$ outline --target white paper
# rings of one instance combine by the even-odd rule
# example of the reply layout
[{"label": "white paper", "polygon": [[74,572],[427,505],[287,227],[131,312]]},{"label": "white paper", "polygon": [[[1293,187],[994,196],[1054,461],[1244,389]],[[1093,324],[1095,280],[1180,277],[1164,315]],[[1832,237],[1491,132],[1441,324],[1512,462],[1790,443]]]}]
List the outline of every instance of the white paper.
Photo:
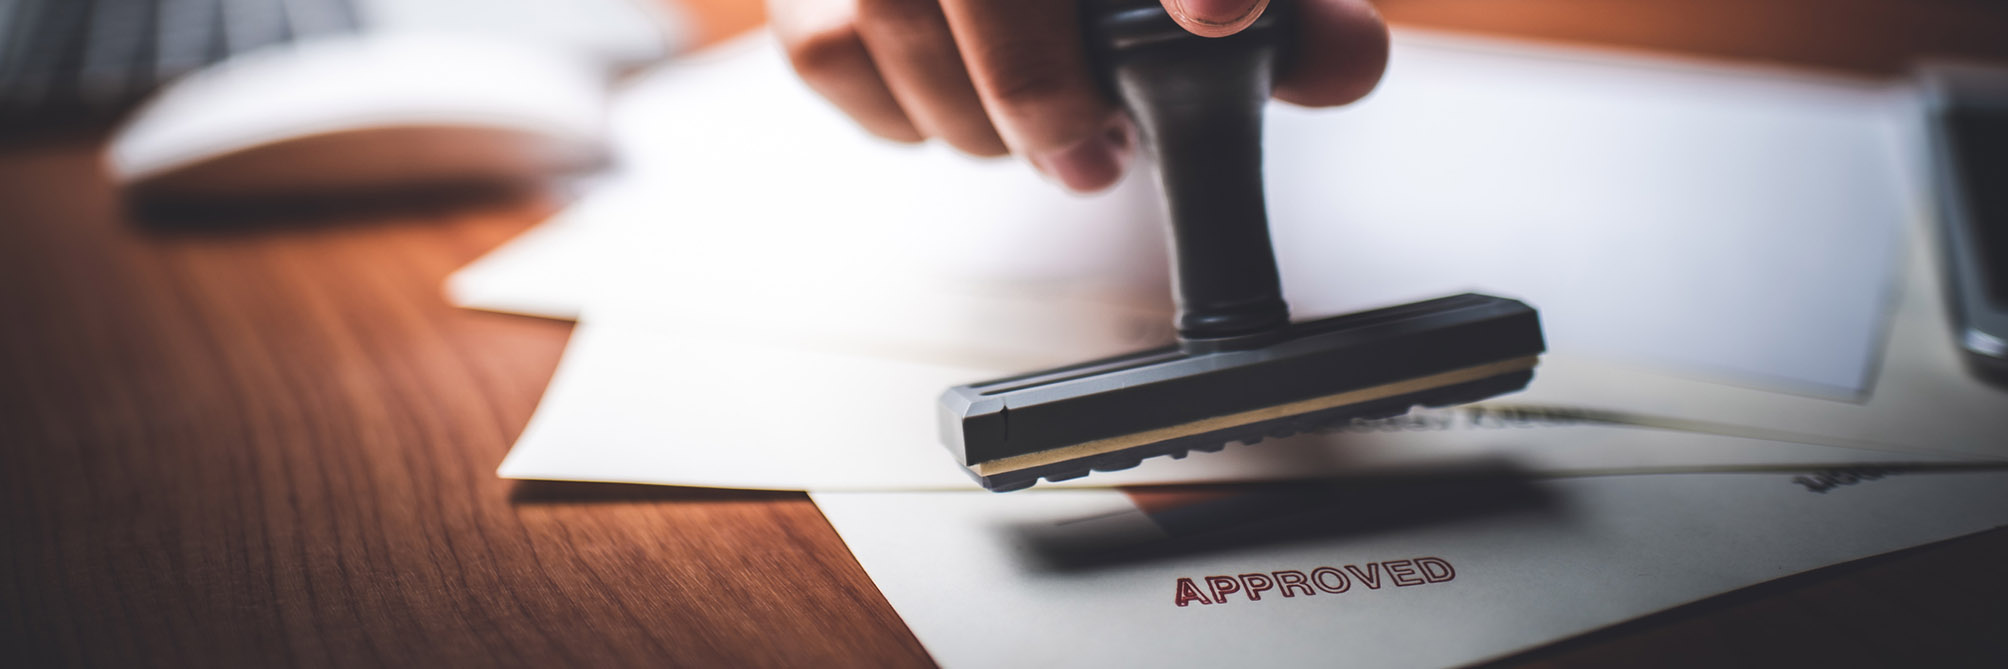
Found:
[{"label": "white paper", "polygon": [[[581,323],[538,411],[498,471],[503,477],[751,488],[824,490],[969,489],[975,486],[939,442],[935,401],[944,388],[999,372],[835,348],[820,350],[755,341],[679,336],[645,325],[600,319]],[[1315,478],[1499,459],[1542,474],[1682,470],[1803,464],[1938,462],[1949,458],[1898,451],[1829,448],[1801,443],[1612,424],[1472,421],[1469,411],[1418,413],[1419,418],[1385,424],[1394,428],[1294,437],[1174,460],[1157,457],[1132,470],[1106,473],[1057,485],[1104,485]],[[1652,423],[1651,415],[1626,417]]]},{"label": "white paper", "polygon": [[[864,137],[794,84],[766,43],[748,43],[674,71],[638,90],[614,124],[633,151],[638,178],[613,195],[623,206],[601,206],[606,280],[533,422],[501,468],[502,476],[787,489],[961,488],[970,486],[937,443],[935,397],[948,386],[1130,350],[1167,340],[1159,251],[1136,252],[1160,223],[1132,213],[1151,199],[1133,183],[1102,199],[1070,199],[1017,165],[963,161],[939,147],[893,148]],[[1887,119],[1880,94],[1837,84],[1752,78],[1709,71],[1590,64],[1404,46],[1417,94],[1393,86],[1368,103],[1407,111],[1365,125],[1413,135],[1438,126],[1411,119],[1468,84],[1497,98],[1457,103],[1460,112],[1515,110],[1516,130],[1617,140],[1627,126],[1655,139],[1597,160],[1485,144],[1486,170],[1441,155],[1453,148],[1417,139],[1413,148],[1469,174],[1435,181],[1455,198],[1405,191],[1419,218],[1385,230],[1371,224],[1289,225],[1291,207],[1360,213],[1343,199],[1382,203],[1373,192],[1319,191],[1315,179],[1275,180],[1279,240],[1292,299],[1313,309],[1451,288],[1436,283],[1488,276],[1536,287],[1552,347],[1531,391],[1500,402],[1614,408],[1630,421],[1733,435],[1730,439],[1613,425],[1566,425],[1519,431],[1455,430],[1304,437],[1092,477],[1090,485],[1313,477],[1418,466],[1498,453],[1533,472],[1570,473],[1928,459],[1903,440],[1863,440],[1705,398],[1720,387],[1616,367],[1594,354],[1624,349],[1636,325],[1670,326],[1685,339],[1750,342],[1701,372],[1720,371],[1751,352],[1820,365],[1772,368],[1762,375],[1792,389],[1848,387],[1872,358],[1893,246],[1883,234],[1903,216],[1900,160],[1883,154]],[[1778,189],[1669,166],[1661,157],[1680,148],[1822,176],[1853,202],[1843,217],[1794,218],[1789,211],[1815,198],[1786,182]],[[1351,128],[1351,116],[1282,110],[1273,158],[1355,167],[1314,125]],[[1559,199],[1514,197],[1487,184],[1528,174],[1562,176],[1615,190]],[[1640,108],[1636,79],[1655,81],[1698,101]],[[1794,142],[1853,151],[1800,166]],[[1467,80],[1468,72],[1523,84],[1533,99]],[[1304,278],[1365,267],[1390,280]],[[1750,244],[1764,253],[1711,265],[1721,251]],[[1743,298],[1701,284],[1738,274]],[[1787,398],[1845,413],[1859,407],[1817,398]],[[1836,441],[1870,448],[1840,452],[1797,444]],[[1641,174],[1604,163],[1634,161],[1668,172]],[[1546,125],[1528,108],[1563,114],[1568,127]],[[1677,392],[1631,393],[1630,388],[1680,382]],[[1664,350],[1631,358],[1648,364],[1681,358]],[[1629,224],[1606,225],[1592,214],[1623,211]],[[1610,276],[1583,276],[1584,262],[1604,262]],[[1365,292],[1318,291],[1324,285],[1371,287]],[[1804,236],[1815,259],[1800,257],[1794,239]],[[1908,336],[1901,345],[1924,350],[1937,344]],[[1474,226],[1513,211],[1516,223]],[[1271,174],[1322,174],[1303,164]],[[1412,239],[1455,248],[1402,248]],[[1368,151],[1377,140],[1346,134]],[[1531,244],[1514,238],[1553,229]],[[733,106],[714,102],[730,86]]]},{"label": "white paper", "polygon": [[[1971,458],[2008,459],[2008,393],[1986,385],[1970,374],[1959,359],[1943,297],[1941,268],[1930,235],[1921,227],[1913,230],[1903,295],[1892,318],[1887,348],[1871,391],[1854,403],[1775,393],[1604,365],[1592,373],[1577,373],[1566,358],[1544,371],[1546,378],[1521,395],[1500,399],[1500,403],[1556,403],[1622,412],[1643,411],[1684,426],[1736,434],[1841,445],[1893,448]],[[1622,383],[1602,382],[1600,378],[1620,378]]]},{"label": "white paper", "polygon": [[595,242],[593,223],[619,214],[604,210],[625,205],[617,198],[602,192],[574,204],[551,219],[532,228],[447,277],[444,290],[448,302],[458,307],[563,320],[575,320],[601,280],[600,270],[605,244]]},{"label": "white paper", "polygon": [[[1695,600],[1818,567],[1980,531],[2008,523],[2008,472],[1899,473],[1813,493],[1790,474],[1697,474],[1561,479],[1532,483],[1522,492],[1534,500],[1502,504],[1481,495],[1457,503],[1388,492],[1400,504],[1434,505],[1435,512],[1372,522],[1387,511],[1368,493],[1352,496],[1353,508],[1273,522],[1302,531],[1290,541],[1251,545],[1226,540],[1210,551],[1171,553],[1153,560],[1055,560],[1056,546],[1154,541],[1191,522],[1160,512],[1154,521],[1121,491],[1030,491],[1023,493],[813,493],[813,497],[885,596],[937,661],[948,667],[1019,666],[1265,666],[1427,667],[1459,665],[1507,654]],[[1378,589],[1350,575],[1342,592],[1267,589],[1258,602],[1230,592],[1225,602],[1176,604],[1181,577],[1211,595],[1205,578],[1334,568],[1349,576],[1348,565],[1378,578]],[[1385,563],[1419,558],[1441,560],[1424,575],[1411,564],[1394,567],[1410,585],[1396,585]],[[1337,590],[1340,580],[1324,574],[1323,583]]]},{"label": "white paper", "polygon": [[[1903,97],[1865,84],[1555,50],[1402,35],[1380,91],[1339,111],[1272,106],[1267,137],[1268,200],[1285,291],[1301,318],[1475,290],[1522,298],[1540,308],[1552,349],[1691,370],[1760,387],[1842,398],[1858,396],[1874,363],[1904,223],[1916,213],[1901,150]],[[590,309],[690,312],[689,299],[723,299],[731,313],[691,315],[708,323],[738,324],[760,299],[727,300],[741,292],[839,303],[877,286],[988,292],[1052,289],[1120,294],[1125,304],[1167,309],[1161,214],[1142,175],[1097,198],[1070,197],[1020,164],[964,159],[938,144],[908,148],[869,138],[797,82],[770,41],[758,38],[659,73],[622,100],[615,133],[652,202],[626,213],[610,270],[619,274]],[[807,338],[830,326],[824,318],[793,317],[785,323]],[[850,308],[851,320],[906,321]]]},{"label": "white paper", "polygon": [[1557,50],[1477,45],[1427,38],[1399,40],[1380,90],[1361,103],[1330,113],[1276,107],[1269,129],[1269,200],[1286,294],[1300,314],[1336,313],[1472,289],[1520,297],[1539,308],[1552,349],[1706,371],[1720,379],[1803,393],[1849,398],[1863,388],[1877,350],[1903,225],[1914,216],[1915,195],[1904,168],[1903,97],[1878,88],[1742,70]]},{"label": "white paper", "polygon": [[[1009,345],[1039,342],[1074,358],[1140,346],[1132,326],[1149,320],[1112,308],[1061,309],[1069,302],[1051,299],[1038,310],[1008,302],[992,311],[1027,313],[1003,336],[962,342],[992,352],[987,369],[948,349],[947,313],[910,334],[853,331],[806,340],[787,330],[727,339],[693,336],[653,318],[611,312],[581,327],[537,415],[501,469],[503,476],[788,489],[906,489],[968,486],[935,436],[934,398],[949,385],[1059,362]],[[1350,472],[1383,471],[1497,455],[1535,473],[1584,473],[1823,463],[2008,459],[2008,417],[2002,395],[1967,375],[1955,357],[1929,251],[1920,237],[1875,392],[1859,404],[1713,384],[1564,354],[1547,355],[1528,391],[1480,404],[1474,412],[1513,407],[1562,407],[1613,412],[1625,425],[1548,424],[1509,430],[1471,429],[1471,420],[1449,420],[1450,429],[1306,436],[1173,460],[1157,459],[1131,471],[1095,475],[1081,483],[1095,485],[1320,477]],[[1442,411],[1405,424],[1425,428],[1445,422]],[[870,343],[902,336],[907,347],[875,348]],[[1859,450],[1824,449],[1812,443],[1858,446]]]}]

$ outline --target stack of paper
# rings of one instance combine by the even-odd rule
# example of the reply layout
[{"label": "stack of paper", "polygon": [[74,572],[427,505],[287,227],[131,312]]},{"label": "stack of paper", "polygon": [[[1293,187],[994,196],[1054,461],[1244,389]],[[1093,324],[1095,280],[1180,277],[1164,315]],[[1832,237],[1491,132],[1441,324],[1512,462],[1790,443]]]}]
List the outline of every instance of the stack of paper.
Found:
[{"label": "stack of paper", "polygon": [[[794,80],[769,39],[755,38],[662,70],[627,95],[613,124],[630,171],[562,217],[453,278],[450,296],[475,308],[584,319],[536,416],[500,470],[505,477],[809,490],[919,637],[946,664],[1209,662],[1254,654],[1275,662],[1416,666],[1473,661],[1785,574],[2003,524],[2004,398],[1958,370],[1923,239],[1909,239],[1925,212],[1907,146],[1908,96],[1859,82],[1403,34],[1381,91],[1345,111],[1274,110],[1268,144],[1269,201],[1288,299],[1303,318],[1469,290],[1516,296],[1540,308],[1551,349],[1528,392],[1480,404],[1101,474],[1048,491],[979,493],[935,440],[934,400],[945,386],[1159,344],[1169,339],[1160,211],[1143,177],[1096,198],[1069,197],[1013,162],[964,160],[939,146],[896,147],[868,139]],[[1106,486],[1286,480],[1320,484],[1187,495]],[[1386,514],[1388,509],[1462,506],[1500,513]],[[1249,523],[1278,525],[1280,534],[1238,534]],[[1475,494],[1505,488],[1510,505]]]}]

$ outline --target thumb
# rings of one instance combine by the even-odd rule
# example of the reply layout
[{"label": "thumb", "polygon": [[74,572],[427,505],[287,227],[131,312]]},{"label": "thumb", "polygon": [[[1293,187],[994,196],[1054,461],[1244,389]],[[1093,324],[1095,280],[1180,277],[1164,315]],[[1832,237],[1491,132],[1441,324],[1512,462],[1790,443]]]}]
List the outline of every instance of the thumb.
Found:
[{"label": "thumb", "polygon": [[1259,18],[1270,0],[1160,0],[1168,13],[1180,25],[1193,34],[1204,37],[1222,37],[1238,33]]}]

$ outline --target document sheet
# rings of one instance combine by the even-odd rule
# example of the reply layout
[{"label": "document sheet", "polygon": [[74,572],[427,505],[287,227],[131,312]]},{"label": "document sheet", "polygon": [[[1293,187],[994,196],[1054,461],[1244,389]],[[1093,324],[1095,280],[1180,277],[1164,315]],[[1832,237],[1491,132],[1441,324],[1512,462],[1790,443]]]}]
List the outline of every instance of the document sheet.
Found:
[{"label": "document sheet", "polygon": [[1844,402],[1707,382],[1693,377],[1603,368],[1599,373],[1616,382],[1599,381],[1594,374],[1553,373],[1527,393],[1505,401],[1537,403],[1560,402],[1621,412],[1646,411],[1672,423],[1702,429],[1841,445],[1871,445],[1963,457],[2008,460],[2008,393],[1979,381],[1964,368],[1954,343],[1934,242],[1922,225],[1912,230],[1902,292],[1889,326],[1888,343],[1868,391],[1858,401]]},{"label": "document sheet", "polygon": [[599,246],[592,243],[590,220],[599,216],[593,210],[593,203],[609,202],[609,198],[599,198],[574,207],[533,228],[448,277],[444,291],[449,303],[466,308],[564,320],[577,320],[598,276]]},{"label": "document sheet", "polygon": [[1193,493],[1107,490],[1036,490],[1019,493],[811,493],[891,604],[937,661],[948,667],[1198,666],[1435,667],[1482,661],[1691,601],[1810,569],[2008,524],[2008,472],[1888,473],[1860,469],[1852,472],[1619,476],[1520,481],[1393,482],[1325,492],[1258,488]]},{"label": "document sheet", "polygon": [[[457,304],[583,320],[534,419],[499,470],[504,477],[808,490],[924,645],[947,666],[1205,665],[1434,666],[1482,660],[1799,571],[1996,527],[2008,521],[2008,427],[2002,396],[1967,379],[1951,353],[1926,240],[1906,238],[1927,214],[1905,144],[1907,97],[1861,82],[1398,32],[1388,79],[1369,101],[1336,112],[1274,107],[1267,149],[1271,219],[1288,297],[1302,318],[1473,290],[1522,298],[1540,309],[1551,348],[1528,391],[1468,407],[1426,411],[1003,495],[978,492],[937,441],[935,399],[947,386],[1170,342],[1162,215],[1145,174],[1091,199],[1068,196],[1014,162],[966,160],[940,146],[898,147],[868,138],[801,86],[763,35],[650,74],[619,104],[613,126],[627,171],[548,227],[455,276],[448,291]],[[1267,486],[1146,486],[1292,480]]]},{"label": "document sheet", "polygon": [[[938,440],[935,399],[943,388],[998,371],[761,342],[689,337],[598,316],[581,325],[537,413],[499,470],[504,477],[782,489],[920,489],[975,487]],[[1581,414],[1568,408],[1487,405],[1418,413],[1409,418],[1362,424],[1352,429],[1232,446],[1219,453],[1195,453],[1182,460],[1153,459],[1132,470],[1100,474],[1061,485],[1095,485],[1295,479],[1507,457],[1527,470],[1551,473],[1684,470],[1821,463],[1947,462],[1958,458],[1893,449],[1839,449],[1789,441],[1657,427],[1650,416]]]},{"label": "document sheet", "polygon": [[[1886,91],[1848,82],[1758,75],[1685,64],[1588,60],[1577,54],[1403,37],[1386,88],[1351,111],[1315,112],[1278,107],[1272,125],[1270,200],[1289,298],[1307,316],[1474,288],[1521,296],[1541,309],[1552,350],[1530,391],[1481,409],[1599,408],[1598,419],[1521,432],[1450,429],[1319,435],[1141,467],[1097,484],[1319,476],[1365,466],[1404,467],[1496,449],[1539,471],[1566,472],[1907,460],[1989,455],[1955,447],[1972,431],[1917,445],[1889,415],[1847,424],[1892,425],[1877,439],[1780,416],[1854,413],[1875,372],[1911,199],[1899,138],[1901,105]],[[934,397],[946,386],[1153,346],[1170,340],[1160,219],[1149,184],[1137,178],[1098,198],[1070,198],[1014,163],[966,161],[941,147],[899,148],[864,137],[792,80],[772,44],[757,38],[660,73],[632,92],[615,121],[633,174],[582,203],[564,225],[591,229],[600,288],[538,415],[501,469],[503,476],[779,488],[937,488],[969,485],[935,442]],[[1818,409],[1739,412],[1759,399]],[[1905,353],[1935,349],[1929,333],[1906,335]],[[1793,442],[1845,443],[1851,451],[1803,448]],[[1957,371],[1933,367],[1918,378],[1957,378]],[[1455,108],[1472,120],[1450,123],[1439,110]],[[1466,138],[1465,123],[1496,124]],[[1654,427],[1715,433],[1716,440]]]},{"label": "document sheet", "polygon": [[[1692,370],[1751,386],[1849,398],[1865,389],[1881,336],[1902,225],[1920,206],[1902,152],[1907,97],[1857,82],[1401,33],[1382,89],[1361,103],[1336,111],[1272,105],[1266,168],[1271,216],[1288,296],[1302,318],[1476,289],[1525,299],[1539,307],[1556,349]],[[654,73],[623,96],[612,124],[631,188],[589,218],[611,230],[597,260],[617,275],[594,308],[651,310],[706,296],[784,298],[764,309],[807,337],[820,333],[822,314],[786,315],[798,303],[851,297],[867,278],[935,293],[1061,290],[1168,310],[1160,213],[1146,172],[1092,199],[1066,195],[1021,164],[963,158],[940,146],[904,147],[868,138],[794,79],[769,38],[757,37]]]}]

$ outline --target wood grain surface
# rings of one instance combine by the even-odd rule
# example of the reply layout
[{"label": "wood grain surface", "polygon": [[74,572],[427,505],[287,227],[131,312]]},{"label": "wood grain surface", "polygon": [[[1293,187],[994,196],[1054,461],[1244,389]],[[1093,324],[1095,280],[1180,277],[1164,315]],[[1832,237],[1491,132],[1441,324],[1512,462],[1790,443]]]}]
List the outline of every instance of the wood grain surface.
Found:
[{"label": "wood grain surface", "polygon": [[1704,58],[1823,69],[1875,76],[1905,73],[1918,58],[2008,59],[2008,4],[1997,0],[1372,0],[1390,22],[1398,26],[1453,30],[1668,53]]},{"label": "wood grain surface", "polygon": [[95,146],[69,146],[12,155],[0,165],[6,378],[0,389],[4,530],[0,663],[18,666],[166,664],[186,666],[924,664],[926,657],[804,496],[670,489],[514,484],[493,471],[534,407],[569,331],[566,324],[453,310],[440,300],[444,275],[524,228],[551,208],[533,199],[441,211],[290,223],[282,227],[198,232],[146,232],[122,222],[95,170]]},{"label": "wood grain surface", "polygon": [[[542,194],[520,193],[367,211],[299,212],[229,228],[166,230],[133,225],[97,173],[95,137],[7,147],[0,159],[0,666],[909,666],[931,662],[803,494],[500,481],[492,472],[531,413],[571,328],[562,323],[453,310],[439,297],[443,276],[547,215],[557,204]],[[1511,658],[1507,664],[1548,667],[1746,665],[2008,665],[2008,532],[1998,531],[1785,579]],[[1700,0],[1646,2],[1533,0],[1518,4],[1472,0],[1390,0],[1383,6],[1395,21],[1771,60],[1874,72],[1928,46],[1983,55],[2008,46],[2008,23],[1996,5],[1978,0]],[[1779,28],[1695,29],[1795,9],[1804,17],[1842,6],[1849,28],[1767,40]],[[726,35],[759,19],[745,2],[697,2],[706,35]],[[1919,31],[1876,40],[1876,27],[1939,26],[1943,41]],[[1580,18],[1578,11],[1615,11],[1619,18]]]}]

